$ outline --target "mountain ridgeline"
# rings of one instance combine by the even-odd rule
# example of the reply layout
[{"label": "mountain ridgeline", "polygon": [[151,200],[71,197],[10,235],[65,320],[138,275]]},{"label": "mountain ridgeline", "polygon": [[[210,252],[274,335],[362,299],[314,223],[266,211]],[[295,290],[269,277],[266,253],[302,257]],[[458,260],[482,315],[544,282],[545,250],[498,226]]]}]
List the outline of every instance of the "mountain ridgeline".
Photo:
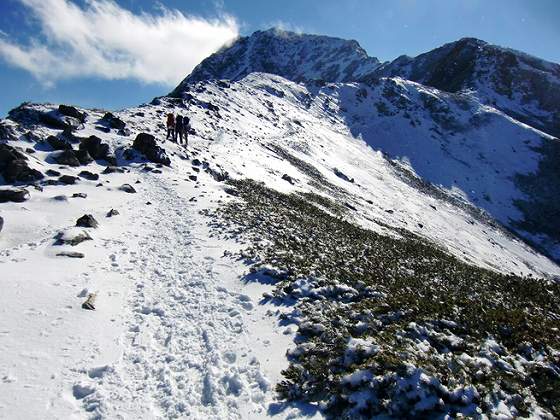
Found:
[{"label": "mountain ridgeline", "polygon": [[[560,256],[560,205],[554,197],[560,196],[558,161],[560,152],[560,66],[518,51],[493,45],[475,38],[464,38],[415,57],[401,56],[391,62],[382,63],[376,58],[370,57],[356,41],[270,29],[239,39],[201,62],[168,96],[184,98],[197,82],[215,80],[241,80],[252,73],[269,73],[308,86],[312,92],[325,83],[361,85],[360,94],[367,94],[369,88],[382,86],[383,98],[373,104],[375,109],[362,112],[361,118],[373,122],[366,128],[356,126],[355,116],[348,115],[344,96],[332,98],[339,102],[341,113],[352,133],[363,138],[375,149],[399,159],[405,157],[413,163],[413,169],[426,180],[448,187],[462,187],[471,201],[509,228],[522,232],[521,236],[554,258]],[[488,193],[484,193],[484,201],[471,196],[471,191],[487,189],[474,175],[465,185],[453,180],[457,175],[449,172],[453,166],[445,162],[448,158],[465,164],[462,170],[476,172],[469,160],[474,157],[486,162],[497,163],[502,157],[497,151],[505,146],[515,153],[520,149],[514,139],[501,139],[505,132],[488,132],[489,139],[479,140],[487,143],[491,155],[480,152],[475,156],[453,155],[452,148],[458,144],[457,133],[467,137],[472,128],[490,124],[498,112],[535,130],[541,141],[535,143],[524,138],[521,145],[538,163],[530,170],[514,171],[509,175],[519,195],[510,200],[522,217],[511,212],[501,217]],[[428,111],[435,124],[430,135],[439,141],[446,154],[436,167],[424,172],[422,165],[414,165],[415,159],[404,144],[379,140],[385,137],[398,134],[389,132],[386,123],[372,130],[377,115],[391,121],[403,116],[415,124],[409,117],[413,108]],[[459,123],[452,110],[454,106],[468,108],[469,120],[466,124]],[[399,79],[421,84],[420,95],[413,97],[410,85],[405,87]],[[500,171],[497,164],[484,169],[490,177]],[[422,134],[408,131],[407,135],[417,138],[418,145],[422,145]],[[521,153],[511,159],[526,159]],[[482,107],[493,112],[481,113]]]},{"label": "mountain ridgeline", "polygon": [[274,74],[296,82],[320,81],[349,83],[354,82],[373,83],[381,77],[399,77],[452,93],[467,91],[474,93],[486,104],[493,106],[506,114],[553,136],[560,137],[560,65],[543,60],[518,51],[493,45],[474,38],[464,38],[415,57],[401,56],[393,61],[382,63],[375,57],[370,57],[357,41],[316,35],[298,34],[277,29],[270,29],[266,31],[258,31],[248,37],[243,37],[204,60],[172,91],[171,96],[179,96],[189,83],[206,80],[219,79],[238,80],[253,72]]}]

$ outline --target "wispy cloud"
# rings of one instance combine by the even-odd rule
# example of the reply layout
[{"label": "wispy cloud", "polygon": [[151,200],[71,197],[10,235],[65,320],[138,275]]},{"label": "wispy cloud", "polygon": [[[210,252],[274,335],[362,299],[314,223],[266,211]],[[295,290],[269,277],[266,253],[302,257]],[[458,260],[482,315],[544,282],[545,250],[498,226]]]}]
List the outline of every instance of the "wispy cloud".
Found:
[{"label": "wispy cloud", "polygon": [[305,32],[310,32],[308,31],[307,31],[301,26],[296,25],[289,22],[287,22],[280,20],[274,20],[276,21],[271,21],[264,25],[262,25],[265,29],[274,28],[281,29],[279,30],[294,32],[300,34],[304,33]]},{"label": "wispy cloud", "polygon": [[12,65],[26,70],[43,83],[50,84],[62,79],[90,76],[112,79],[134,79],[149,83],[159,83],[172,86],[177,83],[185,76],[204,58],[226,43],[230,42],[238,36],[238,24],[233,17],[226,15],[212,20],[185,15],[179,11],[160,7],[156,14],[145,13],[135,14],[111,0],[88,0],[83,8],[68,0],[18,0],[27,7],[40,27],[41,37],[31,37],[26,43],[16,42],[5,34],[0,34],[0,57]]}]

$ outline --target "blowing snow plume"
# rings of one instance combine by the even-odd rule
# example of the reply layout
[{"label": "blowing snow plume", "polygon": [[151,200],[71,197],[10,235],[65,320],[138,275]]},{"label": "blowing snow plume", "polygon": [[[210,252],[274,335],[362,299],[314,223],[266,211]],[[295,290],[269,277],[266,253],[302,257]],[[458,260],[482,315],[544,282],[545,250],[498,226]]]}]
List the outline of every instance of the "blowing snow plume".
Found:
[{"label": "blowing snow plume", "polygon": [[29,11],[38,27],[39,36],[29,39],[24,43],[17,42],[6,35],[0,36],[0,56],[9,63],[27,71],[43,83],[50,84],[61,79],[89,76],[111,79],[135,79],[143,82],[173,85],[204,58],[237,37],[238,26],[234,18],[226,15],[213,20],[192,16],[186,16],[179,11],[161,7],[158,14],[142,13],[136,14],[109,0],[91,0],[81,7],[67,0],[19,0]]}]

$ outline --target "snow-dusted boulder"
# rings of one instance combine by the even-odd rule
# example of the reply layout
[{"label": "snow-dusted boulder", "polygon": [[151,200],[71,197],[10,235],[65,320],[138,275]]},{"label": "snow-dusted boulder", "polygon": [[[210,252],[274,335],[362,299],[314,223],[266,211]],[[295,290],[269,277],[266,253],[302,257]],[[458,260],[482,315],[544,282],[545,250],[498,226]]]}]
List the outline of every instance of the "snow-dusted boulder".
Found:
[{"label": "snow-dusted boulder", "polygon": [[0,144],[0,176],[1,174],[8,183],[19,182],[33,182],[41,179],[44,177],[42,173],[35,169],[29,167],[26,155],[17,149],[6,144]]},{"label": "snow-dusted boulder", "polygon": [[46,142],[55,150],[70,150],[72,149],[72,145],[67,141],[58,137],[54,136],[50,135],[52,136],[47,137]]},{"label": "snow-dusted boulder", "polygon": [[79,149],[87,151],[92,158],[96,160],[98,159],[102,159],[106,160],[109,156],[110,152],[110,148],[108,144],[104,143],[99,137],[93,135],[80,141]]},{"label": "snow-dusted boulder", "polygon": [[29,199],[30,196],[28,191],[24,189],[14,188],[10,188],[6,189],[0,189],[0,203],[11,202],[23,202]]},{"label": "snow-dusted boulder", "polygon": [[107,112],[100,121],[102,123],[110,128],[120,130],[124,129],[126,127],[126,123],[124,121],[117,117],[113,114],[109,112]]},{"label": "snow-dusted boulder", "polygon": [[52,157],[55,162],[61,165],[66,165],[74,167],[80,166],[80,162],[78,158],[75,154],[73,150],[65,150],[61,152],[53,153]]},{"label": "snow-dusted boulder", "polygon": [[55,245],[68,245],[75,246],[85,241],[93,239],[88,232],[80,228],[74,227],[76,228],[70,228],[66,230],[59,232],[55,238],[56,240]]},{"label": "snow-dusted boulder", "polygon": [[90,214],[85,214],[76,221],[76,226],[81,227],[92,228],[96,228],[100,225],[99,224],[95,218]]},{"label": "snow-dusted boulder", "polygon": [[69,106],[62,104],[58,106],[58,112],[63,115],[67,116],[72,117],[83,123],[86,121],[86,113],[80,111],[76,108],[72,106]]},{"label": "snow-dusted boulder", "polygon": [[133,143],[133,148],[138,151],[145,155],[147,159],[155,163],[159,163],[170,167],[170,160],[165,152],[165,150],[158,146],[155,138],[153,135],[145,133],[139,133]]}]

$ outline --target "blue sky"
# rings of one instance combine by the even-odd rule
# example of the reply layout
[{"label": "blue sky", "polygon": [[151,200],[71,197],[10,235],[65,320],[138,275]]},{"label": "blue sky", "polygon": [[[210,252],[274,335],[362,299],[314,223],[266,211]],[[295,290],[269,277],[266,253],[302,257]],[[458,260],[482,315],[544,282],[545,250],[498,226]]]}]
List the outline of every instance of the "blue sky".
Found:
[{"label": "blue sky", "polygon": [[497,44],[521,50],[551,61],[560,62],[560,0],[288,0],[276,1],[254,0],[119,0],[115,2],[103,0],[0,0],[0,116],[23,101],[45,101],[115,109],[148,101],[153,97],[169,92],[200,60],[236,34],[247,35],[256,30],[277,26],[299,31],[356,39],[371,55],[383,60],[391,60],[402,54],[415,55],[465,36],[472,36]]}]

